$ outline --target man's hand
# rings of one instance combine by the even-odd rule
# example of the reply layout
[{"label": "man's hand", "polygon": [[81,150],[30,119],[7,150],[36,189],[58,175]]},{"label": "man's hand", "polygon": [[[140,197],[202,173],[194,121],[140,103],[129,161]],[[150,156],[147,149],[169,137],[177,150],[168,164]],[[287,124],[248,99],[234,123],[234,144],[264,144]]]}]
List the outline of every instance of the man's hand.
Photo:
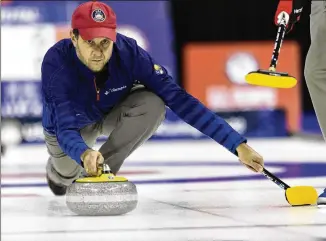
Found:
[{"label": "man's hand", "polygon": [[255,172],[262,172],[263,170],[264,164],[263,157],[261,156],[249,146],[247,144],[243,143],[237,147],[238,156],[241,162],[247,167],[251,170]]},{"label": "man's hand", "polygon": [[302,13],[303,7],[305,4],[306,0],[279,0],[279,2],[276,13],[275,14],[274,21],[277,26],[280,24],[282,18],[284,17],[286,18],[288,23],[286,27],[286,33],[288,33],[292,30],[294,25],[299,21]]},{"label": "man's hand", "polygon": [[90,176],[97,176],[101,175],[99,167],[100,164],[103,164],[104,160],[104,159],[101,153],[97,151],[91,149],[87,149],[81,156],[81,159],[83,163],[85,170]]}]

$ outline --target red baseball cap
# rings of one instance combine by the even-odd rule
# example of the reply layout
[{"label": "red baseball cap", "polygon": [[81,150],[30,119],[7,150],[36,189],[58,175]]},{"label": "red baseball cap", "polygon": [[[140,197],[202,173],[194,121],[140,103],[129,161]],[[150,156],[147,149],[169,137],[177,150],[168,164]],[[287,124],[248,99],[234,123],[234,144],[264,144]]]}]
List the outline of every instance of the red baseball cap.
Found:
[{"label": "red baseball cap", "polygon": [[116,15],[112,9],[107,5],[101,2],[92,1],[81,4],[77,7],[73,13],[72,18],[71,25],[73,29],[78,29],[81,37],[85,40],[91,40],[98,37],[105,37],[110,39],[115,42],[116,40],[116,26],[117,28],[116,19]]}]

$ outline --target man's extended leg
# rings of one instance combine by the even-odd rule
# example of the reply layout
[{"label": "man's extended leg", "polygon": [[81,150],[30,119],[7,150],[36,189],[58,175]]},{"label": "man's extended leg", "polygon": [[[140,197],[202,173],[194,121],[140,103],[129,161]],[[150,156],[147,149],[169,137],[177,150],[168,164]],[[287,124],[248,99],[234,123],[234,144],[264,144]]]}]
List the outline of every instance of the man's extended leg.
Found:
[{"label": "man's extended leg", "polygon": [[311,96],[312,101],[318,120],[320,126],[325,140],[326,140],[326,105],[325,107],[326,99],[326,10],[324,1],[312,1],[312,9],[310,18],[311,20],[310,26],[311,28],[311,45],[308,52],[306,59],[305,68],[305,77],[308,89]]},{"label": "man's extended leg", "polygon": [[[317,117],[321,130],[326,142],[326,0],[321,1],[312,1],[311,10],[310,23],[311,39],[311,45],[308,52],[305,65],[305,77],[312,101]],[[326,188],[323,194],[321,194],[318,200],[318,204],[326,204]]]},{"label": "man's extended leg", "polygon": [[110,166],[111,171],[115,174],[118,172],[125,159],[137,148],[151,137],[165,118],[165,104],[158,96],[145,89],[140,89],[133,92],[112,111],[104,120],[102,124],[102,130],[103,134],[109,136],[107,141],[102,145],[99,151],[101,152],[104,158],[104,162]]},{"label": "man's extended leg", "polygon": [[[67,186],[71,184],[74,180],[81,176],[83,172],[83,168],[63,152],[59,145],[57,140],[55,136],[52,136],[44,132],[47,149],[50,156],[46,168],[46,172],[48,184],[50,188],[55,195],[64,195],[66,192]],[[100,134],[99,124],[94,124],[81,129],[81,135],[85,141],[88,146],[91,147],[95,144],[97,138]]]}]

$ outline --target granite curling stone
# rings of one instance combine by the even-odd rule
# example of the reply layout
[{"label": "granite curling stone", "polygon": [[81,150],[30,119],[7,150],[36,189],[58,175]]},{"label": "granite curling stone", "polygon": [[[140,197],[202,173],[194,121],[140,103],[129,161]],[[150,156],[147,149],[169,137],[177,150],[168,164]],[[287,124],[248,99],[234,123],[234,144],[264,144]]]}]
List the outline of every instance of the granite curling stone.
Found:
[{"label": "granite curling stone", "polygon": [[76,214],[84,216],[105,216],[122,215],[132,211],[137,207],[138,199],[138,195],[136,185],[124,178],[125,177],[114,176],[109,170],[108,166],[104,164],[102,174],[98,177],[87,177],[78,179],[67,188],[66,197],[66,204],[69,209]]}]

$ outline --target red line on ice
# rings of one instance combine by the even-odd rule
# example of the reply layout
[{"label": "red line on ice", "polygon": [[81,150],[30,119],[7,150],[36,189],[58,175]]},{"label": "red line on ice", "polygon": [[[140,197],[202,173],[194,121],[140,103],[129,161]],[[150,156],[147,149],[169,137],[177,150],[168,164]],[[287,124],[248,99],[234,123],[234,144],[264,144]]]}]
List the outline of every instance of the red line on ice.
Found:
[{"label": "red line on ice", "polygon": [[[2,173],[1,178],[15,178],[19,179],[26,178],[43,178],[45,177],[45,173],[13,173],[9,174],[3,174]],[[120,175],[134,175],[151,174],[156,174],[159,172],[155,171],[122,171],[118,173],[118,177]]]},{"label": "red line on ice", "polygon": [[30,197],[40,197],[40,195],[34,194],[1,194],[1,198],[15,198]]}]

